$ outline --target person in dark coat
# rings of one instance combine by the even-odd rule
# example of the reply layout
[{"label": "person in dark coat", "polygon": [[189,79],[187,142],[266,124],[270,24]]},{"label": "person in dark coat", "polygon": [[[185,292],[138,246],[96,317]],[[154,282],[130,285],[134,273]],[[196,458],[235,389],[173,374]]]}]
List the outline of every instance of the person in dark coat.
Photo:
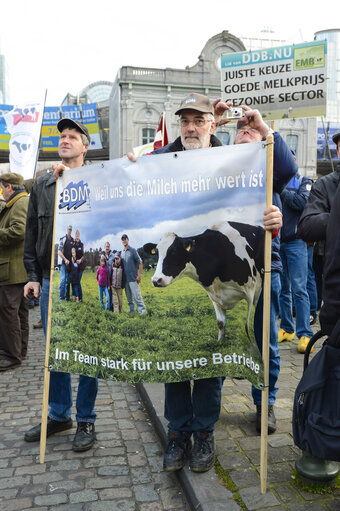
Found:
[{"label": "person in dark coat", "polygon": [[[323,288],[322,293],[324,305],[321,309],[320,314],[320,324],[323,331],[330,336],[336,322],[340,316],[340,243],[339,230],[340,208],[340,164],[338,164],[335,171],[317,180],[313,185],[308,200],[301,217],[298,226],[298,234],[307,242],[314,242],[325,241],[323,277]],[[340,130],[332,136],[332,138],[337,147],[337,155],[340,160]]]},{"label": "person in dark coat", "polygon": [[[219,377],[213,377],[200,380],[195,380],[192,389],[190,381],[165,384],[165,416],[168,421],[168,441],[165,451],[163,463],[164,470],[169,471],[180,470],[183,466],[188,455],[190,468],[194,472],[203,472],[208,470],[214,465],[214,426],[220,415],[221,397],[223,378]],[[175,141],[151,153],[158,154],[221,146],[221,142],[213,134],[216,125],[214,106],[206,95],[192,93],[184,98],[175,114],[179,116],[179,123],[181,134]],[[277,206],[272,206],[265,211],[264,227],[274,232],[282,226],[282,216]],[[249,129],[253,133],[258,127],[260,139],[269,131],[269,127],[264,123],[258,111],[250,111],[256,114],[255,126]],[[287,179],[282,181],[282,187],[288,182],[291,177],[288,164],[286,167]],[[191,439],[192,434],[194,438],[194,448],[190,451]],[[137,160],[130,152],[127,156],[133,161]]]},{"label": "person in dark coat", "polygon": [[[24,251],[24,264],[26,268],[29,280],[24,289],[25,297],[32,291],[35,298],[42,297],[40,302],[42,323],[45,335],[47,329],[51,258],[54,217],[54,210],[56,186],[56,176],[65,170],[82,167],[90,141],[90,136],[85,125],[72,119],[64,118],[59,121],[57,125],[60,135],[58,152],[63,162],[52,166],[55,174],[49,173],[42,175],[34,182],[30,196],[27,217]],[[72,449],[77,452],[85,451],[93,447],[96,438],[94,425],[96,418],[96,414],[94,410],[98,387],[98,380],[81,374],[79,379],[76,404],[77,412],[76,416],[77,424],[77,430],[72,443]],[[49,402],[49,413],[47,425],[47,436],[72,428],[73,423],[71,418],[72,406],[71,374],[52,371],[50,375]],[[28,442],[40,441],[41,423],[25,432],[24,440]]]},{"label": "person in dark coat", "polygon": [[23,258],[25,231],[28,203],[28,195],[23,184],[23,177],[16,173],[5,173],[0,176],[0,188],[6,204],[0,213],[0,372],[17,367],[26,356],[29,335],[28,314],[28,302],[23,295],[24,286],[27,281],[27,274],[23,262]]}]

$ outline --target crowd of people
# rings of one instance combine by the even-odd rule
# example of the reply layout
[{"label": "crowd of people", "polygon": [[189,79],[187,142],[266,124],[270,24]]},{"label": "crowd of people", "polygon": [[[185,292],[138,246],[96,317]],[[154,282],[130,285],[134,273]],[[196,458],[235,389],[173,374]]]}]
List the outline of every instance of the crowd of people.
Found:
[{"label": "crowd of people", "polygon": [[[323,298],[326,306],[322,319],[328,335],[339,316],[339,287],[335,285],[339,277],[338,266],[334,267],[333,253],[335,242],[328,239],[327,225],[340,175],[337,171],[313,183],[310,179],[299,175],[295,155],[277,131],[273,132],[263,119],[259,111],[243,106],[244,116],[238,121],[235,144],[261,142],[272,132],[274,137],[273,204],[264,211],[263,227],[272,233],[268,422],[268,433],[274,433],[277,427],[274,409],[280,365],[279,342],[292,340],[296,333],[299,339],[298,351],[303,354],[312,334],[310,324],[315,318],[317,306],[315,279],[312,270],[311,258],[313,243],[326,240],[326,261],[325,274],[334,285]],[[35,180],[29,197],[24,188],[22,176],[12,173],[0,175],[0,184],[6,204],[0,214],[0,328],[1,334],[0,371],[19,366],[26,355],[28,340],[28,300],[40,300],[42,324],[46,334],[56,179],[65,170],[82,166],[90,141],[90,136],[86,127],[79,122],[64,118],[57,124],[60,132],[59,152],[62,162],[53,166],[53,171]],[[165,384],[165,416],[168,421],[168,441],[164,456],[164,471],[180,470],[188,457],[191,471],[204,473],[214,465],[214,428],[220,413],[223,377],[212,377],[207,379]],[[130,312],[147,313],[139,285],[142,275],[143,263],[136,249],[130,246],[127,234],[122,234],[122,249],[111,251],[110,243],[106,242],[96,275],[101,307],[121,313],[124,288]],[[207,96],[193,93],[185,97],[175,113],[179,118],[180,136],[173,142],[153,153],[157,154],[214,147],[223,145],[214,134],[215,126],[227,122],[221,118],[231,104],[216,100],[212,103]],[[58,254],[61,259],[59,300],[69,300],[71,284],[73,301],[81,302],[83,298],[81,280],[85,265],[84,248],[78,228],[73,239],[70,224],[65,235],[60,239]],[[91,448],[95,441],[95,404],[98,388],[98,379],[80,375],[76,403],[77,430],[71,447],[75,451],[84,451]],[[71,410],[72,402],[71,374],[51,372],[47,436],[72,428]],[[261,293],[254,315],[254,330],[258,347],[262,352],[262,325],[263,297]],[[261,391],[253,386],[252,394],[256,412],[256,430],[261,432]],[[31,442],[40,440],[41,424],[26,432],[24,440]],[[340,159],[340,132],[333,137]],[[135,162],[135,157],[128,153],[130,160]]]}]

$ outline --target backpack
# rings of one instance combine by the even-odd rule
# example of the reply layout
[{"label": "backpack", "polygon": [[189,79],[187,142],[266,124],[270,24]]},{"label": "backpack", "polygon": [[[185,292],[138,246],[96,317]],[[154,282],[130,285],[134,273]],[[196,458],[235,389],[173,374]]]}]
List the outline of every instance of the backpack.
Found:
[{"label": "backpack", "polygon": [[340,319],[333,330],[332,334],[323,344],[322,348],[308,364],[308,358],[312,347],[317,340],[324,336],[324,332],[320,331],[312,337],[306,349],[304,361],[304,372],[295,392],[293,411],[293,436],[295,444],[302,450],[306,451],[315,457],[328,460],[340,461],[340,343]]}]

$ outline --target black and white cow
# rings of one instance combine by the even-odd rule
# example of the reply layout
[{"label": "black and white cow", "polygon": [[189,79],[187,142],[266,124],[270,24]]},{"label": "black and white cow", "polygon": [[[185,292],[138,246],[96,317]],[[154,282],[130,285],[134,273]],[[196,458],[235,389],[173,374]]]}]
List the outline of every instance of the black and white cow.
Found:
[{"label": "black and white cow", "polygon": [[248,312],[246,324],[246,329],[248,336],[249,319],[252,305],[256,305],[261,291],[264,260],[264,231],[263,227],[234,222],[224,222],[216,226],[213,226],[197,236],[185,237],[180,237],[170,232],[164,234],[158,245],[149,243],[143,247],[146,252],[151,253],[158,251],[158,262],[152,282],[155,287],[164,287],[185,276],[190,277],[204,287],[214,306],[219,330],[219,340],[223,341],[225,332],[226,310],[232,309],[240,300],[246,299],[248,304]]}]

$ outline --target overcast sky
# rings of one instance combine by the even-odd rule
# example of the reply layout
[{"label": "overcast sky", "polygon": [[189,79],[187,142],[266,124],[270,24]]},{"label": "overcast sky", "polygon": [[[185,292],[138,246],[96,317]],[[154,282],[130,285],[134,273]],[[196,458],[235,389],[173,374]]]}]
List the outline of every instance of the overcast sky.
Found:
[{"label": "overcast sky", "polygon": [[182,0],[154,1],[129,0],[124,2],[111,0],[89,1],[60,0],[52,3],[40,0],[11,0],[3,3],[1,11],[0,50],[5,54],[9,69],[10,103],[35,101],[47,88],[47,105],[59,105],[67,93],[77,94],[90,83],[99,80],[114,81],[118,69],[124,65],[152,67],[167,67],[182,68],[194,65],[207,40],[225,29],[237,37],[256,35],[264,27],[271,27],[279,38],[296,43],[313,40],[315,31],[339,27],[332,24],[332,10],[335,17],[334,2],[327,0],[322,3],[322,8],[313,7],[305,1],[287,0],[281,3],[247,0],[239,4],[225,0],[186,2]]}]

